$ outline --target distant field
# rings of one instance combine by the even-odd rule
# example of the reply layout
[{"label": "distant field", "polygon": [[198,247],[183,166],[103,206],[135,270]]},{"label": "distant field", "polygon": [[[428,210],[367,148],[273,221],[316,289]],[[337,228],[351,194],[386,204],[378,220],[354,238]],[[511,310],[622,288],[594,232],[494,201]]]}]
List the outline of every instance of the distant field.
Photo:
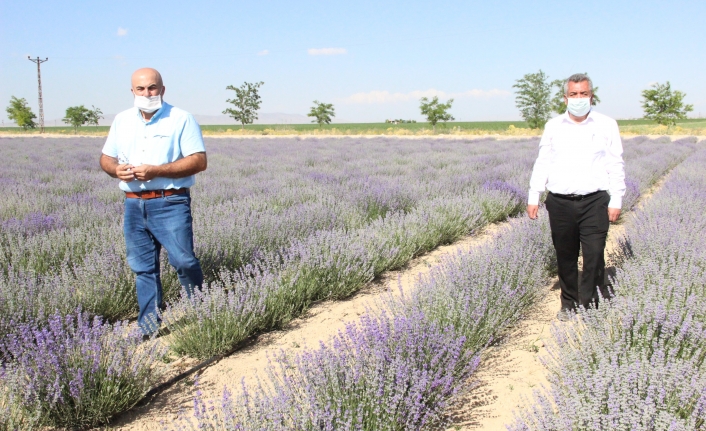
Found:
[{"label": "distant field", "polygon": [[[341,123],[325,125],[321,127],[315,124],[260,124],[246,125],[244,134],[273,134],[277,135],[296,134],[339,134],[343,135],[382,134],[408,135],[415,134],[431,134],[432,126],[425,122],[399,124],[379,123]],[[528,129],[527,123],[523,121],[488,121],[484,122],[454,122],[437,124],[437,134],[504,134],[538,134],[538,131]],[[663,126],[659,126],[649,120],[638,119],[634,120],[617,120],[622,132],[630,134],[706,134],[706,119],[691,119],[679,121],[674,129]],[[208,135],[231,134],[241,134],[241,127],[237,125],[201,125],[203,132]],[[105,136],[109,130],[109,126],[90,126],[79,128],[79,134]],[[46,133],[61,134],[73,134],[73,128],[64,126],[62,127],[45,127]],[[0,127],[0,133],[35,134],[39,133],[36,129],[25,132],[16,127]]]},{"label": "distant field", "polygon": [[[395,124],[385,123],[343,123],[324,125],[320,127],[316,124],[256,125],[251,125],[245,126],[246,130],[254,130],[263,131],[267,129],[274,130],[305,132],[323,130],[330,130],[349,131],[354,134],[365,132],[374,132],[383,133],[390,129],[395,130],[408,130],[414,132],[433,129],[430,123],[423,122],[416,123]],[[506,130],[511,125],[517,128],[527,128],[527,123],[523,121],[496,121],[494,122],[453,122],[437,124],[437,133],[447,133],[455,128],[471,130],[478,130],[499,131]],[[228,129],[235,130],[241,129],[239,125],[220,126],[216,125],[201,126],[204,131],[209,131],[220,132]]]}]

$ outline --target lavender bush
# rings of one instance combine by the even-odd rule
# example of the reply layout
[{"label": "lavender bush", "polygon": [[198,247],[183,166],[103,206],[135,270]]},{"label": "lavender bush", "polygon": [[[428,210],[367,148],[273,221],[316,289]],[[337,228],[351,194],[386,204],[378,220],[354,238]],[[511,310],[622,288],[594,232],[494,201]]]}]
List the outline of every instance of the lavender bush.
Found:
[{"label": "lavender bush", "polygon": [[230,287],[226,288],[220,282],[205,286],[201,291],[196,290],[190,298],[184,294],[178,302],[169,304],[163,318],[172,335],[169,347],[176,353],[193,357],[204,358],[219,354],[225,353],[262,327],[262,316],[265,311],[265,297],[274,284],[271,274],[255,274],[244,270],[239,273],[223,274],[221,278]]},{"label": "lavender bush", "polygon": [[595,429],[654,430],[658,429],[685,430],[703,429],[706,424],[706,375],[704,342],[706,334],[706,242],[703,238],[705,224],[703,214],[706,203],[706,177],[703,173],[706,151],[701,150],[679,166],[628,227],[619,256],[620,266],[614,279],[616,298],[598,309],[580,311],[577,324],[553,328],[555,343],[546,362],[550,372],[550,388],[535,395],[535,403],[529,411],[520,412],[510,430],[558,430]]},{"label": "lavender bush", "polygon": [[[446,401],[456,391],[455,380],[468,376],[478,364],[478,357],[472,357],[463,351],[464,339],[458,337],[452,329],[442,329],[435,325],[430,325],[423,315],[390,317],[386,313],[379,316],[365,314],[359,324],[350,324],[328,344],[292,357],[282,353],[275,358],[269,369],[269,378],[252,393],[243,385],[243,393],[234,399],[226,389],[219,407],[210,408],[200,395],[195,402],[199,429],[268,430],[388,430],[417,429],[438,424]],[[190,428],[189,422],[181,422],[176,429]]]},{"label": "lavender bush", "polygon": [[494,236],[491,240],[470,252],[464,251],[445,259],[426,276],[420,278],[410,298],[395,308],[398,313],[404,314],[421,312],[430,320],[443,327],[451,326],[466,339],[466,348],[476,354],[487,346],[501,330],[519,319],[544,292],[542,288],[548,284],[549,278],[555,271],[555,253],[550,241],[547,214],[543,211],[539,222],[523,218],[512,220],[506,232]]},{"label": "lavender bush", "polygon": [[156,380],[153,364],[164,352],[158,344],[142,345],[141,333],[136,329],[130,331],[125,323],[105,324],[98,316],[92,319],[85,313],[79,311],[71,315],[63,316],[57,314],[50,316],[45,326],[31,323],[18,324],[15,331],[5,336],[0,346],[0,377],[1,399],[7,413],[0,415],[5,423],[0,426],[9,428],[21,422],[23,430],[36,423],[42,426],[61,427],[75,427],[94,426],[108,421],[114,414],[127,410],[143,397]]}]

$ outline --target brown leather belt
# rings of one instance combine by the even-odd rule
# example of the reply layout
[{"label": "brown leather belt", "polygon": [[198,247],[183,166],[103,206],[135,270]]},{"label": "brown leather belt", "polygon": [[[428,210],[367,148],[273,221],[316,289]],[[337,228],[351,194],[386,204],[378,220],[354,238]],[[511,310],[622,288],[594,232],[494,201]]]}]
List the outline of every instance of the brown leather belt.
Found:
[{"label": "brown leather belt", "polygon": [[133,198],[146,200],[174,195],[187,194],[190,190],[187,188],[183,188],[179,189],[153,190],[148,190],[140,192],[125,192],[126,198]]}]

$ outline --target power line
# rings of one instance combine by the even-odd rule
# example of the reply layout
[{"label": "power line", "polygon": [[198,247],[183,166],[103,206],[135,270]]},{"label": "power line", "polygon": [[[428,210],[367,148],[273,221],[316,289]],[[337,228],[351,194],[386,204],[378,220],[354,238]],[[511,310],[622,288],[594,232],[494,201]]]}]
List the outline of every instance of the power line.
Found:
[{"label": "power line", "polygon": [[41,76],[41,72],[40,67],[41,63],[48,61],[48,57],[43,60],[38,57],[35,59],[33,59],[28,56],[29,60],[37,64],[38,78],[38,84],[39,106],[40,128],[40,133],[44,133],[44,123],[43,100],[42,93]]}]

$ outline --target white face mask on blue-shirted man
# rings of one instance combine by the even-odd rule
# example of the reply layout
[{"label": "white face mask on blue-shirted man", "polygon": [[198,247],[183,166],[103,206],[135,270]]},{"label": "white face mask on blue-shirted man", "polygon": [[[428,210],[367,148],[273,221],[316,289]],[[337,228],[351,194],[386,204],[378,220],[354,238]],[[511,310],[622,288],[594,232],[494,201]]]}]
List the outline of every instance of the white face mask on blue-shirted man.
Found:
[{"label": "white face mask on blue-shirted man", "polygon": [[144,96],[134,95],[134,106],[146,113],[152,113],[158,110],[162,105],[162,99],[161,95],[153,96]]},{"label": "white face mask on blue-shirted man", "polygon": [[162,81],[161,75],[153,69],[146,68],[138,70],[139,73],[133,74],[132,81],[132,86],[131,90],[134,96],[134,106],[137,107],[145,120],[149,121],[156,111],[162,107],[163,103],[163,96],[165,92],[165,88]]}]

